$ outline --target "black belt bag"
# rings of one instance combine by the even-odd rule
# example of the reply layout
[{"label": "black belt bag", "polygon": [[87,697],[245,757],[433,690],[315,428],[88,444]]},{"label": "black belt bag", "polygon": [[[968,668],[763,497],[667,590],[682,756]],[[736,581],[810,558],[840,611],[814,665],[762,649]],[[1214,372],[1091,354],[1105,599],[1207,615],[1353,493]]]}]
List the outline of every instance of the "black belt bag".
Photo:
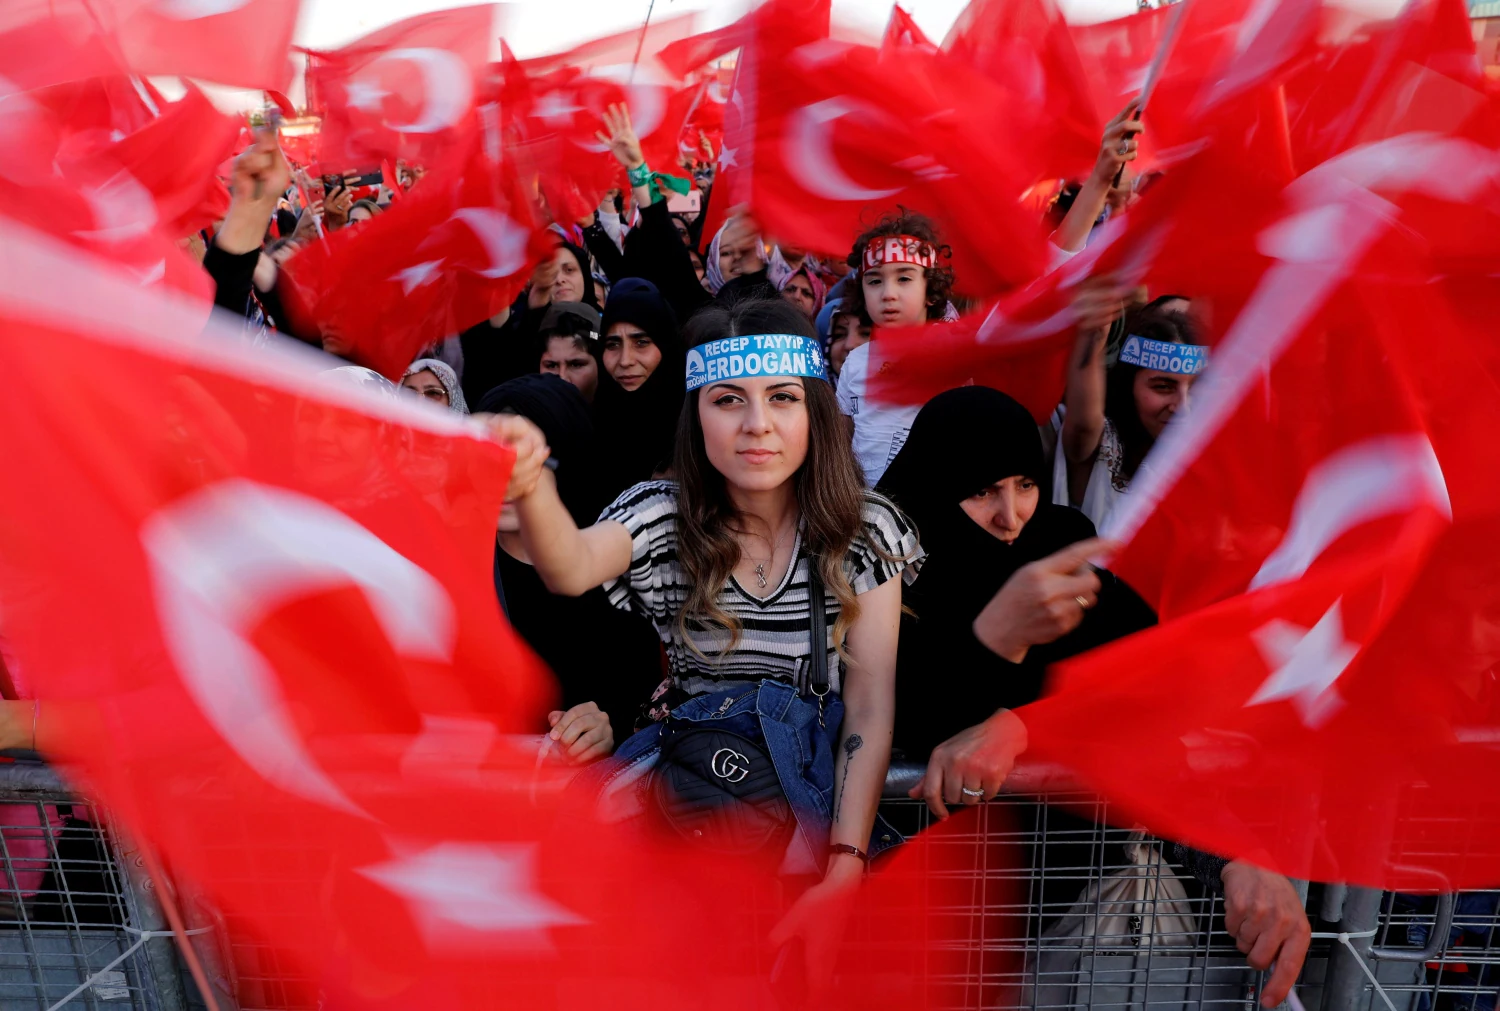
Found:
[{"label": "black belt bag", "polygon": [[[661,749],[650,787],[658,814],[671,829],[694,845],[728,855],[748,855],[784,848],[795,826],[795,816],[783,790],[771,756],[762,743],[738,733],[684,721],[674,724],[669,715],[662,733]],[[815,557],[809,560],[810,644],[808,691],[820,699],[829,692],[824,587]]]}]

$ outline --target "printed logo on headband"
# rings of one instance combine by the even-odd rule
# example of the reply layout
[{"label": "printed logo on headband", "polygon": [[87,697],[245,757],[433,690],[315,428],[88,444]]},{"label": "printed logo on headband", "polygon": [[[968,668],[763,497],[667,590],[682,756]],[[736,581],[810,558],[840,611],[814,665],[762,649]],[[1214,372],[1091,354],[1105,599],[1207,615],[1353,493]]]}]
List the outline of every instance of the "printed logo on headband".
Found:
[{"label": "printed logo on headband", "polygon": [[902,235],[878,237],[871,240],[864,249],[863,268],[873,269],[887,263],[907,263],[926,268],[934,267],[937,263],[936,251],[932,245],[914,236]]},{"label": "printed logo on headband", "polygon": [[1131,335],[1126,339],[1119,356],[1119,362],[1136,365],[1148,369],[1184,375],[1196,375],[1207,365],[1208,347],[1201,345],[1162,342]]},{"label": "printed logo on headband", "polygon": [[774,376],[795,376],[828,380],[825,360],[818,341],[794,334],[762,334],[726,338],[708,342],[688,350],[686,358],[686,389],[690,391],[712,383],[742,378]]}]

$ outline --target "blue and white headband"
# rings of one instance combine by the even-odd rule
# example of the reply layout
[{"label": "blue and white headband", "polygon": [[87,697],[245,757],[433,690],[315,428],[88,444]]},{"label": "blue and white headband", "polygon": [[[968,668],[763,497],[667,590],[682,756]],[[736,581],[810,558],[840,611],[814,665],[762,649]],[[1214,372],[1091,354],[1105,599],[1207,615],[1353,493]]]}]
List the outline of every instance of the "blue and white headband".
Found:
[{"label": "blue and white headband", "polygon": [[828,380],[825,358],[817,340],[793,334],[760,334],[725,338],[707,342],[687,351],[686,390],[691,391],[708,384],[744,377],[795,376]]},{"label": "blue and white headband", "polygon": [[1125,340],[1118,359],[1120,363],[1132,364],[1148,369],[1183,375],[1196,375],[1207,365],[1208,347],[1203,345],[1163,342],[1132,335]]}]

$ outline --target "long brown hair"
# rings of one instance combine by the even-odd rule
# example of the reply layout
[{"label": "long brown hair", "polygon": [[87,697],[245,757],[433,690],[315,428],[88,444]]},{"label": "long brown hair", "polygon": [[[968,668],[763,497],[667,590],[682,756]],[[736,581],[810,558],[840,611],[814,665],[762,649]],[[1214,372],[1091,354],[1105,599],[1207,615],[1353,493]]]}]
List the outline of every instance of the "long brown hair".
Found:
[{"label": "long brown hair", "polygon": [[[729,633],[728,652],[737,646],[741,631],[738,619],[718,606],[718,596],[743,552],[733,533],[744,531],[743,518],[729,497],[726,481],[708,460],[698,405],[701,390],[686,397],[678,427],[674,466],[678,484],[677,553],[690,594],[678,618],[681,636],[692,646],[689,629],[721,628]],[[825,586],[840,604],[833,635],[842,656],[844,635],[859,615],[859,602],[843,571],[843,558],[856,539],[863,536],[863,507],[867,493],[857,461],[842,427],[838,406],[831,386],[814,378],[804,382],[809,423],[809,442],[806,460],[792,477],[808,552],[818,561]],[[689,347],[725,337],[771,333],[799,334],[812,341],[818,340],[809,320],[784,299],[745,299],[729,307],[709,306],[697,313],[687,325],[685,342]],[[873,540],[868,545],[884,557],[887,552]]]}]

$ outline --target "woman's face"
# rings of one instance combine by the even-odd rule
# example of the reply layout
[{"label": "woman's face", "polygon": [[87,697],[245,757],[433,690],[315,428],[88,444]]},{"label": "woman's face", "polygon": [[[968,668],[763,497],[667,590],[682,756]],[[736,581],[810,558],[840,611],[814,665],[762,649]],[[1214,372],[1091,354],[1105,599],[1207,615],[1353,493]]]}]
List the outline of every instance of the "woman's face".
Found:
[{"label": "woman's face", "polygon": [[962,501],[960,505],[971,520],[997,539],[1009,544],[1016,540],[1039,506],[1040,490],[1036,482],[1023,476],[1013,476],[994,483]]},{"label": "woman's face", "polygon": [[588,402],[592,404],[597,388],[599,375],[597,362],[581,343],[581,339],[568,336],[554,336],[549,338],[539,364],[539,372],[555,374],[577,388]]},{"label": "woman's face", "polygon": [[1179,411],[1186,413],[1189,409],[1189,391],[1197,377],[1159,371],[1142,369],[1135,376],[1133,388],[1134,399],[1140,422],[1153,439],[1157,438],[1175,413]]},{"label": "woman's face", "polygon": [[403,378],[401,386],[445,408],[451,406],[447,389],[431,369],[424,369]]},{"label": "woman's face", "polygon": [[838,374],[849,354],[855,349],[869,342],[871,334],[871,328],[860,323],[857,317],[851,314],[841,314],[834,317],[830,331],[829,363],[834,375]]},{"label": "woman's face", "polygon": [[690,259],[693,264],[695,274],[701,286],[706,290],[708,289],[708,282],[704,262],[701,256],[695,251],[690,251]]},{"label": "woman's face", "polygon": [[867,312],[874,323],[880,326],[918,325],[927,321],[927,284],[924,269],[915,265],[903,263],[891,263],[861,272],[860,282]]},{"label": "woman's face", "polygon": [[727,226],[720,240],[719,251],[719,265],[722,276],[727,281],[735,277],[757,272],[764,266],[763,253],[759,236],[751,231],[741,220],[737,219]]},{"label": "woman's face", "polygon": [[714,383],[699,390],[698,408],[708,460],[730,485],[748,491],[770,491],[789,481],[807,458],[810,429],[804,380],[794,377],[773,376],[737,379],[733,382]]},{"label": "woman's face", "polygon": [[555,254],[555,261],[558,266],[558,272],[552,287],[552,302],[580,302],[584,300],[585,285],[593,279],[585,277],[577,261],[568,249],[560,247]]},{"label": "woman's face", "polygon": [[790,278],[781,291],[782,296],[802,313],[810,319],[814,318],[815,314],[816,298],[810,282],[804,274],[799,273]]},{"label": "woman's face", "polygon": [[348,217],[348,223],[352,225],[361,222],[367,221],[372,219],[374,214],[367,206],[357,206],[350,209]]},{"label": "woman's face", "polygon": [[622,321],[612,324],[605,336],[602,355],[604,367],[618,384],[627,391],[637,390],[652,375],[662,360],[661,349],[638,325]]}]

